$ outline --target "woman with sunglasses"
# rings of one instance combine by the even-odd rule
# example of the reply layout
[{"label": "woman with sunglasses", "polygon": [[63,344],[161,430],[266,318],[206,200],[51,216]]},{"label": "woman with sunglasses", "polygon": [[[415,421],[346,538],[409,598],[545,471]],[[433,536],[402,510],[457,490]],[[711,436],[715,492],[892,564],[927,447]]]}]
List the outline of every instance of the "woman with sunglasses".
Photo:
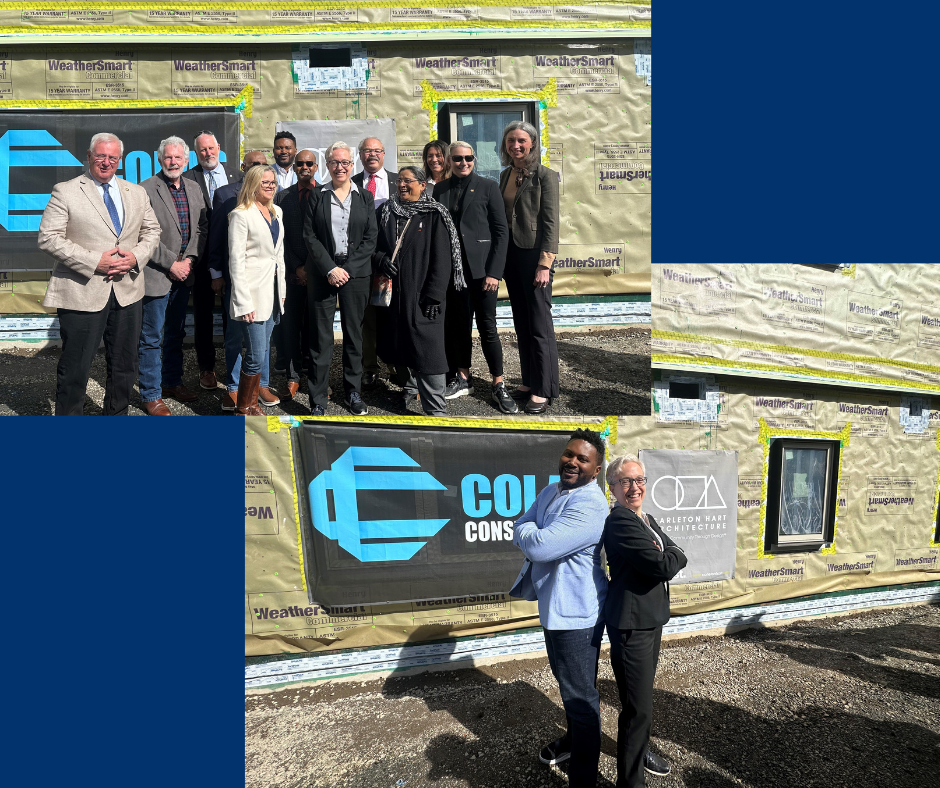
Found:
[{"label": "woman with sunglasses", "polygon": [[653,517],[642,512],[647,480],[643,463],[632,454],[611,460],[605,476],[616,502],[605,524],[603,543],[606,551],[610,577],[604,612],[611,647],[610,656],[621,704],[618,726],[617,751],[617,788],[633,788],[646,785],[644,771],[665,776],[670,771],[668,763],[648,750],[652,718],[652,696],[663,625],[670,619],[668,583],[687,563],[686,555],[660,528]]},{"label": "woman with sunglasses", "polygon": [[510,231],[504,278],[507,286],[519,348],[522,383],[511,395],[518,401],[526,402],[524,410],[530,414],[543,414],[559,394],[558,355],[551,313],[551,287],[554,261],[558,251],[559,227],[559,175],[540,163],[540,148],[536,128],[525,121],[513,121],[505,127],[500,147],[500,159],[506,169],[501,173],[500,184]]},{"label": "woman with sunglasses", "polygon": [[366,189],[360,188],[351,180],[355,157],[350,146],[344,142],[335,142],[327,150],[325,156],[331,181],[313,190],[307,202],[304,223],[304,240],[310,255],[310,269],[307,273],[311,373],[308,377],[311,413],[316,416],[325,415],[328,399],[329,374],[333,351],[333,323],[337,301],[339,301],[343,348],[342,356],[345,404],[353,415],[366,415],[368,411],[360,392],[363,369],[362,332],[365,309],[369,298],[377,229],[373,195]]},{"label": "woman with sunglasses", "polygon": [[[282,211],[273,201],[277,188],[277,177],[273,166],[258,166],[248,170],[245,174],[235,207],[228,216],[228,227],[230,291],[228,332],[235,332],[245,349],[242,355],[235,411],[237,415],[265,415],[258,402],[262,365],[267,363],[271,334],[283,313],[286,291],[283,242],[284,234]],[[234,365],[238,358],[227,353],[230,381],[234,375]]]},{"label": "woman with sunglasses", "polygon": [[451,173],[451,168],[449,156],[449,147],[447,143],[440,140],[432,140],[424,146],[422,157],[424,170],[428,178],[428,196],[433,196],[433,187],[450,177]]},{"label": "woman with sunglasses", "polygon": [[376,271],[391,278],[391,303],[386,307],[378,307],[377,343],[379,357],[396,368],[399,382],[403,389],[403,410],[420,395],[421,406],[427,416],[446,416],[446,404],[444,396],[447,367],[444,332],[445,297],[452,278],[459,291],[467,287],[463,279],[459,239],[447,209],[427,196],[427,178],[422,168],[407,165],[398,171],[397,188],[380,210],[378,243],[374,259]]}]

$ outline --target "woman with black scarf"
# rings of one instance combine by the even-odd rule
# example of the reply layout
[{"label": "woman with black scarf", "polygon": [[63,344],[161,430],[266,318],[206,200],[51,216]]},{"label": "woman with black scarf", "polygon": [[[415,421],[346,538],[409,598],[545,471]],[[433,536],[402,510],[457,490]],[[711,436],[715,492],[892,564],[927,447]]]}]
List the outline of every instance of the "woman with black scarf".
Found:
[{"label": "woman with black scarf", "polygon": [[457,291],[465,288],[459,239],[447,209],[426,195],[427,178],[423,170],[413,166],[400,168],[396,188],[382,208],[374,270],[389,277],[391,281],[391,303],[377,310],[379,315],[377,348],[380,358],[398,369],[398,380],[404,391],[403,405],[406,410],[419,394],[424,413],[430,416],[446,416],[446,403],[443,396],[448,368],[444,340],[444,302],[447,289],[452,278]]}]

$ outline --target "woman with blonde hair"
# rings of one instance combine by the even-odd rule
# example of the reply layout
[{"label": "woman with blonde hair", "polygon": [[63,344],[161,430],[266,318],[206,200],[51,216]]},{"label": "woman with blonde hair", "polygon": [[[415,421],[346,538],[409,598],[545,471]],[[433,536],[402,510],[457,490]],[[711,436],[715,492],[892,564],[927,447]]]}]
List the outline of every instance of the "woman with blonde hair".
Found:
[{"label": "woman with blonde hair", "polygon": [[[282,211],[272,202],[277,190],[277,175],[272,166],[257,166],[249,169],[245,174],[235,207],[228,216],[229,270],[231,280],[228,331],[234,331],[244,347],[241,363],[236,406],[237,415],[265,415],[257,403],[262,367],[267,361],[271,335],[283,312],[286,290],[283,244],[284,237]],[[234,373],[233,364],[228,358],[230,379]]]}]

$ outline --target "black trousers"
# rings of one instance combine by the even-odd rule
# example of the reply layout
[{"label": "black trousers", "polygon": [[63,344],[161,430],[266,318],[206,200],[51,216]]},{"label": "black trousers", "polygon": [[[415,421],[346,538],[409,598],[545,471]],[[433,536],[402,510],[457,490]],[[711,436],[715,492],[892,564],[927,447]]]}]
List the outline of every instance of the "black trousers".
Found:
[{"label": "black trousers", "polygon": [[280,329],[285,345],[285,356],[287,360],[287,376],[290,381],[299,382],[301,372],[304,366],[303,361],[304,348],[310,348],[309,325],[309,313],[307,305],[307,290],[306,286],[288,282],[284,314],[280,324]]},{"label": "black trousers", "polygon": [[532,394],[542,397],[556,397],[560,394],[559,387],[558,354],[551,314],[551,278],[548,287],[538,288],[533,285],[541,252],[537,249],[521,249],[515,245],[510,233],[504,279],[507,287],[519,349],[522,385],[530,388]]},{"label": "black trousers", "polygon": [[341,328],[343,336],[343,351],[344,391],[347,397],[353,391],[360,391],[362,372],[362,327],[365,309],[371,291],[371,276],[351,278],[342,286],[337,288],[328,284],[325,277],[317,275],[309,278],[307,287],[310,333],[311,376],[307,376],[311,405],[327,406],[328,396],[329,373],[333,347],[333,320],[338,297],[341,316]]},{"label": "black trousers", "polygon": [[[215,359],[215,352],[213,330],[213,319],[216,302],[216,295],[211,286],[212,278],[207,266],[203,263],[197,266],[192,291],[192,297],[194,324],[194,340],[198,364],[200,371],[214,371]],[[223,337],[227,328],[228,315],[227,309],[223,307],[221,311],[222,315]]]},{"label": "black trousers", "polygon": [[82,415],[90,368],[102,339],[104,339],[107,370],[104,404],[104,415],[127,415],[130,396],[138,375],[138,345],[142,321],[142,299],[124,307],[120,306],[112,290],[108,303],[102,310],[95,312],[57,309],[62,343],[62,351],[57,369],[57,378],[55,415]]},{"label": "black trousers", "polygon": [[490,374],[495,377],[503,375],[503,356],[496,323],[497,292],[486,292],[483,288],[486,278],[472,279],[468,268],[464,265],[464,274],[467,286],[463,291],[456,291],[451,283],[446,294],[445,328],[445,349],[449,370],[456,375],[457,368],[470,369],[472,357],[472,322],[475,315],[482,348]]},{"label": "black trousers", "polygon": [[608,625],[611,664],[615,675],[621,707],[618,723],[617,750],[617,788],[635,788],[646,785],[644,766],[644,758],[647,751],[652,721],[652,705],[654,680],[660,649],[662,626],[650,629],[619,630]]},{"label": "black trousers", "polygon": [[380,370],[377,353],[377,307],[367,304],[364,315],[363,328],[363,367],[365,372],[377,375]]}]

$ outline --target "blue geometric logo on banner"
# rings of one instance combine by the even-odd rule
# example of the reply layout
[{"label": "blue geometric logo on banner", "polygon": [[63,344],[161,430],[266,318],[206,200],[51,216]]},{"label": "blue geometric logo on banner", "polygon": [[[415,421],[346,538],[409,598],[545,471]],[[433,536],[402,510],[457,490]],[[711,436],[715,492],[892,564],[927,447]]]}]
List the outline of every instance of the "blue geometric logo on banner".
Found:
[{"label": "blue geometric logo on banner", "polygon": [[[357,466],[380,467],[421,467],[400,448],[364,447],[351,447],[331,465],[331,470],[321,472],[307,487],[314,527],[328,539],[336,540],[342,548],[363,562],[409,560],[425,545],[426,541],[370,543],[363,545],[363,540],[381,539],[390,540],[419,537],[428,539],[440,531],[450,519],[378,520],[359,520],[357,490],[446,490],[445,486],[425,472],[375,471],[356,471]],[[332,490],[336,519],[330,520],[326,490]]]},{"label": "blue geometric logo on banner", "polygon": [[[82,167],[83,163],[66,150],[9,150],[13,147],[61,146],[60,142],[45,130],[11,130],[0,136],[0,226],[11,232],[38,232],[42,214],[52,194],[10,194],[10,168],[15,167]],[[10,211],[31,211],[32,215],[11,215]]]}]

